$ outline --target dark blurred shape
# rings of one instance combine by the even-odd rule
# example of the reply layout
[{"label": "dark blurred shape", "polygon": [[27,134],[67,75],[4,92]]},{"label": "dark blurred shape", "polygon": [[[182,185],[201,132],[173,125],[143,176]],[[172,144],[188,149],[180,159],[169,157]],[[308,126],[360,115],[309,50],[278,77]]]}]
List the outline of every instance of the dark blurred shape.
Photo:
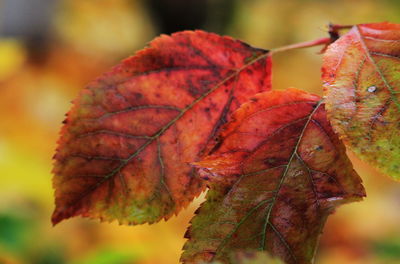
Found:
[{"label": "dark blurred shape", "polygon": [[169,34],[174,32],[179,31],[186,29],[194,29],[203,27],[206,21],[207,7],[207,1],[191,0],[148,0],[147,3],[153,16],[153,18],[161,32]]},{"label": "dark blurred shape", "polygon": [[52,27],[52,20],[58,0],[3,0],[1,4],[0,15],[0,36],[7,37],[12,37],[22,39],[26,44],[28,50],[29,56],[33,63],[41,63],[46,57],[46,52],[48,49],[48,42]]},{"label": "dark blurred shape", "polygon": [[142,1],[146,4],[149,9],[153,19],[161,33],[170,34],[174,32],[185,30],[203,29],[221,34],[225,33],[226,29],[232,21],[237,0],[146,0]]},{"label": "dark blurred shape", "polygon": [[62,264],[67,263],[65,259],[64,252],[63,252],[65,249],[58,247],[50,245],[47,245],[45,249],[41,249],[43,250],[36,253],[31,260],[30,258],[31,263],[34,264]]}]

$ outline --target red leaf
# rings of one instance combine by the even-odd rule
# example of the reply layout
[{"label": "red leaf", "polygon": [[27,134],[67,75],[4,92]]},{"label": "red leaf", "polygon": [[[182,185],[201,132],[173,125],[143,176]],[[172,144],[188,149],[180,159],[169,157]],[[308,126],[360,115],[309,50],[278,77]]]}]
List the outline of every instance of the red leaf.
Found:
[{"label": "red leaf", "polygon": [[133,224],[152,223],[177,213],[204,189],[204,185],[195,175],[194,171],[187,163],[197,160],[198,154],[205,149],[205,145],[234,110],[256,92],[270,89],[270,60],[267,51],[253,48],[242,42],[213,34],[200,31],[192,32],[186,31],[169,36],[162,36],[151,42],[149,47],[127,59],[84,89],[75,101],[64,126],[55,158],[54,173],[54,182],[56,201],[56,208],[52,218],[54,225],[66,218],[78,215],[110,221],[116,219],[121,223]]},{"label": "red leaf", "polygon": [[259,94],[234,113],[232,121],[226,124],[221,133],[220,142],[213,153],[194,165],[202,168],[203,176],[209,177],[211,187],[207,195],[207,199],[195,216],[185,237],[189,238],[182,257],[183,263],[197,263],[203,261],[218,260],[229,264],[229,254],[238,250],[266,250],[290,264],[310,264],[314,255],[318,239],[326,219],[338,205],[362,199],[365,193],[359,178],[346,155],[344,147],[332,130],[327,120],[323,104],[320,98],[295,89],[284,91],[272,91]]},{"label": "red leaf", "polygon": [[399,77],[400,65],[400,24],[381,23],[356,26],[329,47],[324,55],[323,74],[322,78],[324,82],[328,115],[334,129],[343,139],[347,145],[363,159],[395,179],[400,180],[400,139],[399,135],[400,123],[400,81]]}]

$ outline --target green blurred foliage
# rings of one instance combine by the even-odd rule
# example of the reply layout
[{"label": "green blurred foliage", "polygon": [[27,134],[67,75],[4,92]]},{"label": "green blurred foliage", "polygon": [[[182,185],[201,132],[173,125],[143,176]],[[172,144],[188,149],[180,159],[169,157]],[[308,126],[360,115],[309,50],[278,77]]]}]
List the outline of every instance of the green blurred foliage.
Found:
[{"label": "green blurred foliage", "polygon": [[29,244],[27,243],[33,232],[33,227],[31,219],[25,219],[11,214],[7,214],[7,212],[1,212],[0,217],[0,243],[5,249],[15,253],[23,253],[28,247],[29,249]]},{"label": "green blurred foliage", "polygon": [[400,234],[395,235],[397,236],[391,236],[387,238],[384,238],[380,241],[373,243],[373,250],[377,256],[381,258],[395,261],[400,262]]},{"label": "green blurred foliage", "polygon": [[43,216],[39,213],[38,206],[26,200],[26,203],[20,204],[16,202],[13,207],[1,210],[0,215],[0,255],[6,255],[13,258],[18,263],[47,264],[59,264],[66,263],[62,245],[57,241],[53,241],[49,242],[43,234],[40,226]]},{"label": "green blurred foliage", "polygon": [[135,257],[133,253],[129,252],[123,252],[115,250],[105,249],[103,250],[99,250],[92,254],[80,260],[73,262],[73,264],[133,264],[137,263],[135,259],[138,257]]}]

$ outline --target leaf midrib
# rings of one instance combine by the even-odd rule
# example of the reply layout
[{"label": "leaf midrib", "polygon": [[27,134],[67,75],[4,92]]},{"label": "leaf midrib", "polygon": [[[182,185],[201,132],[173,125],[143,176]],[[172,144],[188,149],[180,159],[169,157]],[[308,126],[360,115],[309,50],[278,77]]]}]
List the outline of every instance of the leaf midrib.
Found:
[{"label": "leaf midrib", "polygon": [[[231,232],[223,239],[221,243],[216,250],[217,253],[223,249],[227,242],[237,230],[252,213],[259,207],[267,202],[271,201],[271,203],[265,217],[265,222],[263,230],[263,235],[260,244],[260,249],[265,250],[266,235],[266,231],[268,224],[272,225],[269,220],[272,211],[275,205],[278,196],[288,172],[291,164],[294,158],[296,157],[298,148],[303,138],[305,132],[308,126],[311,121],[313,116],[319,108],[323,102],[323,100],[314,102],[317,104],[310,114],[301,132],[287,164],[271,168],[262,172],[285,166],[285,170],[282,175],[279,183],[277,188],[272,191],[275,193],[273,197],[262,201],[250,210],[241,220],[237,225],[232,232]],[[296,261],[298,260],[289,246],[286,241],[282,241],[285,245],[291,257]],[[246,175],[241,175],[243,176],[238,179],[238,183],[242,178]]]},{"label": "leaf midrib", "polygon": [[398,109],[398,110],[400,114],[400,103],[396,96],[392,86],[389,83],[386,78],[383,74],[380,68],[372,56],[370,51],[365,42],[363,35],[362,35],[358,24],[356,27],[355,25],[355,31],[357,34],[360,40],[360,42],[363,48],[366,53],[368,58],[374,66],[379,75],[387,88],[389,91],[391,100],[394,102]]},{"label": "leaf midrib", "polygon": [[[264,251],[265,249],[266,235],[266,229],[268,225],[271,213],[275,205],[284,181],[286,177],[293,159],[298,155],[298,147],[299,147],[302,140],[305,132],[308,126],[311,121],[314,114],[316,113],[323,101],[324,100],[319,100],[321,101],[316,102],[316,106],[310,114],[301,132],[298,140],[294,148],[290,158],[286,166],[286,168],[282,176],[270,207],[266,215],[264,228],[262,240],[260,246]],[[291,247],[287,247],[289,253],[294,260],[297,261],[296,257],[290,248]],[[288,246],[286,243],[284,244]]]}]

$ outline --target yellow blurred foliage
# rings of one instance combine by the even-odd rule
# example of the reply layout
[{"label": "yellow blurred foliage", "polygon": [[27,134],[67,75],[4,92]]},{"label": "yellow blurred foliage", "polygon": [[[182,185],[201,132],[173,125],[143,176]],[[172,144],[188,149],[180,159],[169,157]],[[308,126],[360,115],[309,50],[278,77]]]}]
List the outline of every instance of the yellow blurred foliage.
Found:
[{"label": "yellow blurred foliage", "polygon": [[65,1],[55,22],[58,33],[61,39],[83,52],[97,56],[101,55],[116,56],[126,55],[134,50],[143,46],[143,41],[149,41],[154,34],[154,30],[148,16],[141,5],[139,1],[116,0],[76,1]]},{"label": "yellow blurred foliage", "polygon": [[4,39],[0,41],[0,82],[4,80],[17,71],[21,66],[25,62],[26,56],[24,48],[18,40],[12,39]]}]

